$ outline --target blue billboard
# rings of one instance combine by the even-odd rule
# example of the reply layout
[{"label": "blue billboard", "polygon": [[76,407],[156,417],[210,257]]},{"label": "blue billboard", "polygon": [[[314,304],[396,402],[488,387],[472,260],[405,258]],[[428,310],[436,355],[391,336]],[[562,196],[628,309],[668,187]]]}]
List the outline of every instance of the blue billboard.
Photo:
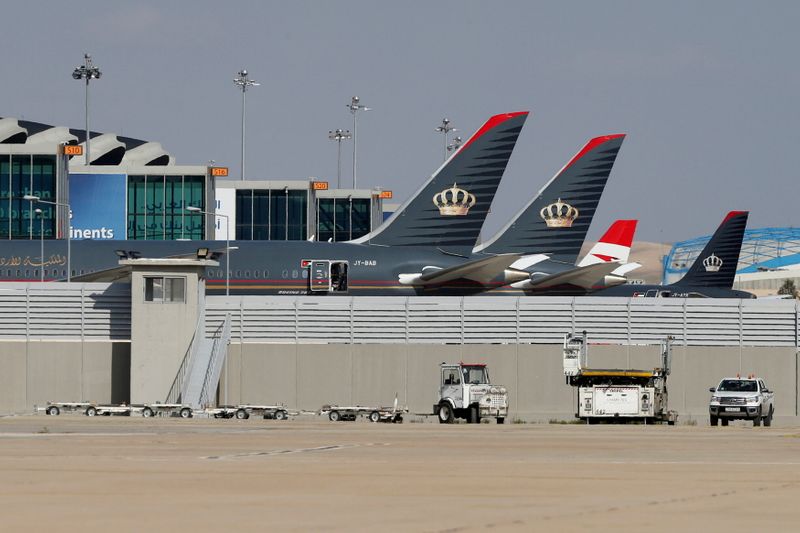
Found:
[{"label": "blue billboard", "polygon": [[69,195],[71,210],[71,239],[126,240],[126,174],[69,174]]}]

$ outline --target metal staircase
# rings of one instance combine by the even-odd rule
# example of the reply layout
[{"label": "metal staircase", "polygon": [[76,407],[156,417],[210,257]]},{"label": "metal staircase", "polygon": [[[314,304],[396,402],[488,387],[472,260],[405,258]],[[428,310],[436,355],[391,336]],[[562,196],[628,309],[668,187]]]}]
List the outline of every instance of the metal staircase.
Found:
[{"label": "metal staircase", "polygon": [[227,354],[231,331],[231,319],[229,314],[209,339],[204,336],[205,316],[201,312],[193,338],[166,399],[166,403],[182,403],[197,409],[214,403],[216,392],[225,358]]}]

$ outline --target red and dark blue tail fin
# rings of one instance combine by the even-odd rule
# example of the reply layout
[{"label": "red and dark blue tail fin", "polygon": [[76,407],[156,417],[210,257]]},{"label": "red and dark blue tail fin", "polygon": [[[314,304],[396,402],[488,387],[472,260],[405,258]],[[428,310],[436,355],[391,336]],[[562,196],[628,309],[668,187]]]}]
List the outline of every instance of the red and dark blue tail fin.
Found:
[{"label": "red and dark blue tail fin", "polygon": [[682,279],[672,285],[676,286],[709,287],[732,289],[738,263],[748,216],[748,211],[730,211]]},{"label": "red and dark blue tail fin", "polygon": [[457,250],[468,254],[475,245],[501,179],[527,116],[529,112],[516,112],[493,116],[454,153],[386,222],[369,234],[351,242],[390,246],[426,246]]},{"label": "red and dark blue tail fin", "polygon": [[572,264],[576,261],[625,135],[615,134],[598,137],[589,141],[539,192],[497,235],[475,249],[476,253],[498,254],[503,253],[546,254],[552,259]]}]

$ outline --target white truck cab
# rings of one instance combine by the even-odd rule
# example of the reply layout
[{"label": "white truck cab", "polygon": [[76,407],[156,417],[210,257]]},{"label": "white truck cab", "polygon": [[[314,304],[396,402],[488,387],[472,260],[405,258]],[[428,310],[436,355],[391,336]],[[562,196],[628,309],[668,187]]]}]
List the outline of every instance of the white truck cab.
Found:
[{"label": "white truck cab", "polygon": [[495,417],[498,424],[504,423],[508,410],[508,396],[506,387],[491,385],[487,368],[485,364],[450,364],[442,363],[440,367],[440,383],[438,401],[433,407],[433,411],[441,423],[452,423],[456,417],[465,419],[470,423],[479,423],[481,418]]},{"label": "white truck cab", "polygon": [[752,420],[754,426],[760,426],[763,420],[764,426],[771,426],[774,410],[774,393],[767,388],[763,380],[752,376],[742,378],[738,376],[734,378],[723,378],[717,386],[709,389],[712,394],[709,405],[710,426],[717,426],[718,422],[727,427],[730,420]]}]

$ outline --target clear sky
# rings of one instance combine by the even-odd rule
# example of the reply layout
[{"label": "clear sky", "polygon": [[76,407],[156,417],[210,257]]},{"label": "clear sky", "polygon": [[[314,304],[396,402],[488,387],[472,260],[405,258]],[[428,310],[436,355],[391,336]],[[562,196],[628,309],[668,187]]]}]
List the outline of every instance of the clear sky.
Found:
[{"label": "clear sky", "polygon": [[[492,113],[531,110],[484,230],[486,239],[511,216],[592,136],[621,132],[628,133],[590,234],[594,238],[615,218],[638,218],[640,240],[673,241],[711,232],[729,209],[751,210],[750,227],[798,225],[800,189],[797,167],[800,78],[800,2],[698,1],[409,2],[255,1],[17,2],[2,6],[0,115],[83,128],[83,87],[70,76],[88,50],[105,75],[92,85],[91,129],[158,141],[183,164],[203,164],[211,158],[239,173],[241,97],[231,80],[243,66],[262,84],[248,93],[247,175],[253,179],[321,177],[336,182],[336,145],[326,137],[330,129],[353,127],[345,105],[356,94],[373,110],[359,117],[359,185],[390,188],[403,201],[442,161],[442,138],[433,130],[446,115],[466,138]],[[350,144],[343,151],[344,176],[350,180]]]}]

